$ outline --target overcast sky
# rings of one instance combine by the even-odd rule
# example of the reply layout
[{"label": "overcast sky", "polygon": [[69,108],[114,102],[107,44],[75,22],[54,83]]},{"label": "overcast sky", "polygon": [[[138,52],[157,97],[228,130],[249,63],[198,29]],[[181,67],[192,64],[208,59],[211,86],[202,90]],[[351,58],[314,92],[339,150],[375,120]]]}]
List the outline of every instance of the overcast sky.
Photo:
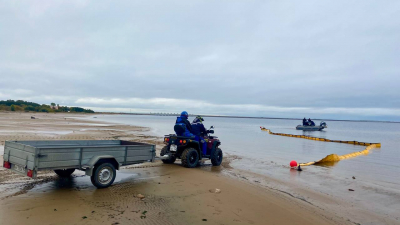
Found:
[{"label": "overcast sky", "polygon": [[98,111],[175,112],[186,110],[194,114],[212,114],[289,117],[310,117],[350,119],[383,119],[400,120],[400,1],[351,1],[347,0],[325,1],[248,1],[87,1],[83,0],[67,1],[18,1],[0,0],[0,99],[20,99],[49,104],[55,102],[61,105],[88,107]]}]

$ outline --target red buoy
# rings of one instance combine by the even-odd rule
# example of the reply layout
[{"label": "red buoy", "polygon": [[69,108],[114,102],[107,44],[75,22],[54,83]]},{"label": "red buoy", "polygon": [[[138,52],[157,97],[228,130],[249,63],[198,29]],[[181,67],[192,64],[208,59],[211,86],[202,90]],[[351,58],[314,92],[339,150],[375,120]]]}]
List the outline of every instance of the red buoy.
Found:
[{"label": "red buoy", "polygon": [[297,167],[297,165],[298,165],[296,161],[295,162],[294,160],[290,162],[290,167]]}]

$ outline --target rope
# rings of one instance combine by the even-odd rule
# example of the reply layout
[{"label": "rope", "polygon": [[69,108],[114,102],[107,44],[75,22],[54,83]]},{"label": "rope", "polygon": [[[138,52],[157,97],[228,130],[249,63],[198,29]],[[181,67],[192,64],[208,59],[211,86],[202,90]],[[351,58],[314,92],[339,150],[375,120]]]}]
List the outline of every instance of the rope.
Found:
[{"label": "rope", "polygon": [[262,131],[265,131],[269,133],[269,134],[283,136],[299,138],[307,139],[317,141],[331,142],[349,144],[356,145],[367,146],[364,150],[351,153],[339,156],[340,155],[335,154],[331,154],[320,160],[306,163],[301,163],[298,165],[303,166],[313,165],[315,164],[329,162],[336,162],[341,160],[350,158],[362,155],[366,155],[369,154],[369,151],[375,148],[379,148],[381,147],[381,143],[370,143],[354,141],[348,141],[332,140],[323,138],[319,138],[310,136],[302,135],[298,135],[279,133],[275,133],[270,130],[263,127],[260,127]]}]

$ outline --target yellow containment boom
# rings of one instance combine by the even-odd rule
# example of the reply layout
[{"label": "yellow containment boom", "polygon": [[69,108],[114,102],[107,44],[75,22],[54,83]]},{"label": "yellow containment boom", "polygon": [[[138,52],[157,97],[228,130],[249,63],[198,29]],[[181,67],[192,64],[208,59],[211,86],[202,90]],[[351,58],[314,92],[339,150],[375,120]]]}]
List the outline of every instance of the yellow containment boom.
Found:
[{"label": "yellow containment boom", "polygon": [[369,143],[354,141],[345,141],[333,140],[322,138],[318,138],[310,136],[302,135],[298,135],[279,133],[275,133],[270,130],[263,127],[260,127],[262,131],[267,131],[269,134],[276,135],[292,137],[301,138],[318,141],[331,142],[348,144],[357,145],[367,146],[363,151],[359,151],[339,156],[339,155],[335,154],[331,154],[320,160],[307,163],[301,163],[298,165],[302,166],[315,165],[313,164],[332,162],[336,162],[341,160],[350,158],[355,157],[361,155],[366,155],[370,152],[368,151],[375,148],[379,148],[381,147],[381,143]]}]

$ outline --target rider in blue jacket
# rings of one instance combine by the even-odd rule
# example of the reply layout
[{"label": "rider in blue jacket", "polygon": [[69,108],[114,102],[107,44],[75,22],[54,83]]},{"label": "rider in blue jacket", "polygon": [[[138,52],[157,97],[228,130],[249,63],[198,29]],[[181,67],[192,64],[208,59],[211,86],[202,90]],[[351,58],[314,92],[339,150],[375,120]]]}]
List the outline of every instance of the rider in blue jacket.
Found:
[{"label": "rider in blue jacket", "polygon": [[197,116],[193,121],[192,125],[191,123],[192,128],[192,132],[195,136],[197,141],[199,141],[200,142],[202,147],[202,151],[204,155],[207,153],[207,143],[204,139],[203,136],[207,134],[207,131],[202,123],[204,120],[201,116]]},{"label": "rider in blue jacket", "polygon": [[174,127],[174,129],[175,131],[178,136],[182,136],[189,137],[194,136],[192,132],[192,127],[189,121],[188,120],[188,113],[185,111],[184,110],[179,118],[178,116]]}]

